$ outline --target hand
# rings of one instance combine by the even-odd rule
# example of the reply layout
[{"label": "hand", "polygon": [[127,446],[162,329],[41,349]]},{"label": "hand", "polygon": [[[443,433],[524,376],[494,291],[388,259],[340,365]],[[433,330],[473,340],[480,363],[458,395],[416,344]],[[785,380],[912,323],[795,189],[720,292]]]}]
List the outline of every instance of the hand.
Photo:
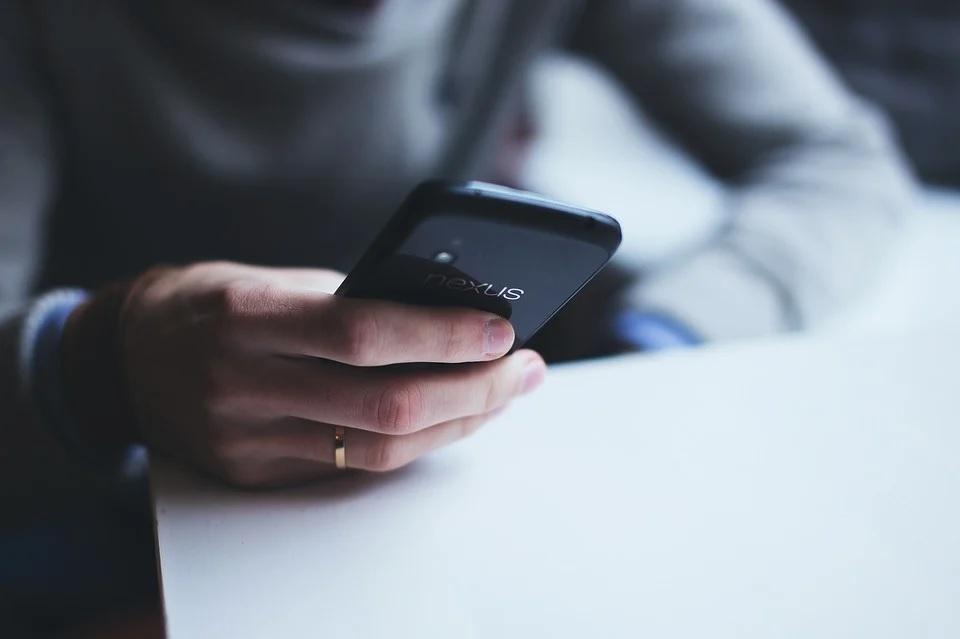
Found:
[{"label": "hand", "polygon": [[[121,360],[142,437],[154,448],[190,462],[236,485],[266,486],[306,480],[334,472],[334,427],[343,425],[347,468],[389,472],[430,451],[469,435],[514,397],[539,385],[546,367],[537,353],[522,350],[504,358],[515,340],[511,325],[500,317],[474,310],[428,308],[333,296],[343,276],[332,271],[257,268],[227,263],[204,263],[184,268],[152,270],[134,283],[121,316]],[[450,365],[414,369],[388,365],[430,361]]]}]

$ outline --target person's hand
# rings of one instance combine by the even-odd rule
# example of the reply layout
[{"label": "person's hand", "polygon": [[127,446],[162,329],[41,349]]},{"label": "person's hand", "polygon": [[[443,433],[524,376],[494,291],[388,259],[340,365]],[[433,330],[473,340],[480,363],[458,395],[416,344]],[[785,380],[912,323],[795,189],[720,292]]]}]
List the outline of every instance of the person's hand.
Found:
[{"label": "person's hand", "polygon": [[[184,460],[239,486],[265,486],[300,481],[334,472],[335,426],[343,426],[347,468],[375,471],[398,469],[429,451],[469,435],[514,397],[539,385],[546,367],[534,351],[519,351],[505,358],[515,338],[510,323],[492,314],[466,309],[438,309],[332,296],[343,276],[332,271],[257,268],[228,263],[203,263],[188,267],[150,271],[134,283],[122,314],[121,360],[132,405],[144,440],[155,449]],[[448,366],[396,367],[391,364],[439,362]]]}]

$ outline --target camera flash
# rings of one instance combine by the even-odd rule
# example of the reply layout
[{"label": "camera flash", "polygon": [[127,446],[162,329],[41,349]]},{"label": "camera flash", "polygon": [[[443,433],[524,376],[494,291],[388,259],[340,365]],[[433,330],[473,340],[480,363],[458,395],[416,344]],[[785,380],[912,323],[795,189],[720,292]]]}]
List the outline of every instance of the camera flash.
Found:
[{"label": "camera flash", "polygon": [[456,260],[456,256],[450,252],[444,251],[440,251],[433,256],[433,260],[438,263],[445,264],[452,264]]}]

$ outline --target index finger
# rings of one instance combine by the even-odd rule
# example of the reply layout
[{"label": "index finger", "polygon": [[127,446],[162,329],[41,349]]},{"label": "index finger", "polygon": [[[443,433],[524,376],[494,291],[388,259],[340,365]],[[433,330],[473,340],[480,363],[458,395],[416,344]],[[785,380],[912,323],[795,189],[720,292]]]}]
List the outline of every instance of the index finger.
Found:
[{"label": "index finger", "polygon": [[400,304],[386,301],[348,298],[302,289],[271,292],[275,299],[251,305],[244,319],[244,339],[251,339],[278,354],[317,357],[355,366],[380,366],[402,363],[465,363],[496,359],[509,352],[515,338],[511,323],[497,315],[467,308],[428,307]]}]

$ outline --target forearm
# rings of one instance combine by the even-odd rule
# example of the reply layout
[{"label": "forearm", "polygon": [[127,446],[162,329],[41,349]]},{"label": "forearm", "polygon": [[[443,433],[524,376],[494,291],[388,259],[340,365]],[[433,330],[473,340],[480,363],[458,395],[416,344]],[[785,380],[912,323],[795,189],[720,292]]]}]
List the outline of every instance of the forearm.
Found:
[{"label": "forearm", "polygon": [[747,336],[814,327],[863,294],[883,271],[884,260],[894,245],[901,220],[911,209],[912,183],[881,120],[865,108],[857,106],[851,111],[849,126],[838,128],[834,137],[792,145],[771,158],[744,183],[729,187],[728,222],[711,241],[689,259],[655,272],[633,292],[633,301],[645,306],[668,309],[685,318],[705,336],[715,338]]},{"label": "forearm", "polygon": [[3,398],[0,404],[0,438],[2,487],[0,494],[6,504],[27,501],[39,505],[78,494],[77,489],[84,486],[88,493],[110,488],[119,475],[133,439],[132,422],[125,413],[126,405],[118,388],[120,366],[113,344],[125,287],[111,287],[91,297],[79,291],[53,291],[35,300],[5,323],[0,331],[0,390]]},{"label": "forearm", "polygon": [[710,171],[727,191],[720,204],[725,221],[700,249],[651,271],[630,296],[636,304],[678,316],[707,338],[746,336],[815,325],[867,287],[880,270],[883,257],[894,242],[899,218],[909,211],[911,181],[883,119],[847,91],[786,16],[771,1],[677,0],[668,4],[651,0],[606,0],[589,13],[580,32],[579,47],[608,67],[678,141]]}]

